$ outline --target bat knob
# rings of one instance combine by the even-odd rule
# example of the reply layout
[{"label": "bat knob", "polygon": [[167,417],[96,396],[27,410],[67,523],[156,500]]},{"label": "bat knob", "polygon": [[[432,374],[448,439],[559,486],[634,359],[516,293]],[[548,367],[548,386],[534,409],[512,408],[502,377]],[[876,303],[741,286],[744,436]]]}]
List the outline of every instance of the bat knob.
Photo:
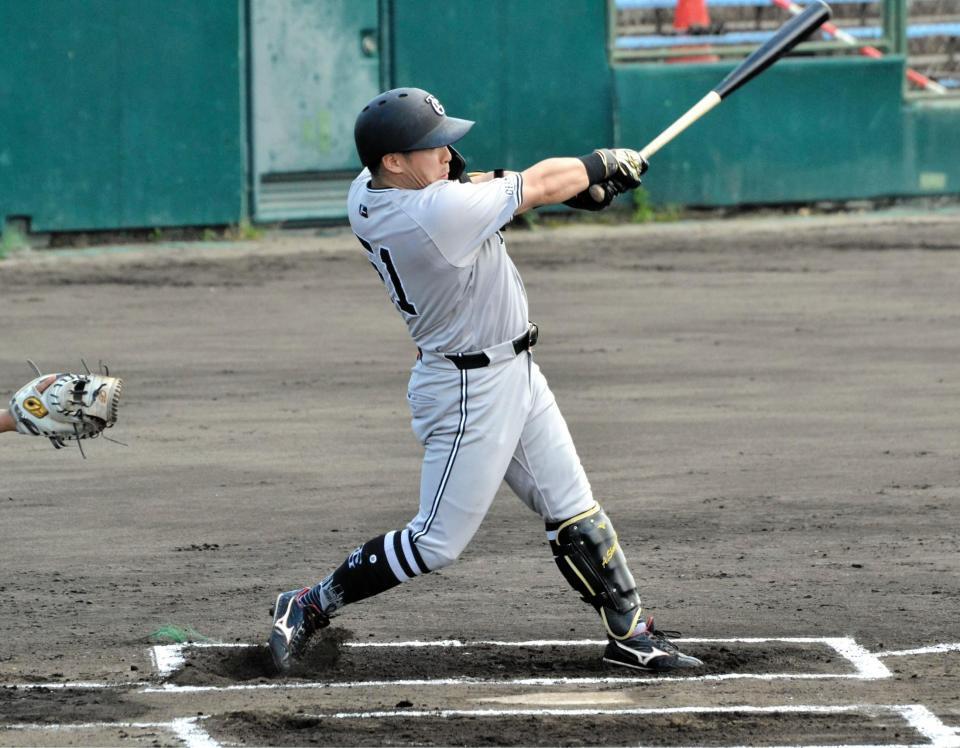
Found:
[{"label": "bat knob", "polygon": [[605,198],[605,191],[603,187],[598,184],[594,184],[589,187],[589,193],[592,198],[597,202],[603,202]]}]

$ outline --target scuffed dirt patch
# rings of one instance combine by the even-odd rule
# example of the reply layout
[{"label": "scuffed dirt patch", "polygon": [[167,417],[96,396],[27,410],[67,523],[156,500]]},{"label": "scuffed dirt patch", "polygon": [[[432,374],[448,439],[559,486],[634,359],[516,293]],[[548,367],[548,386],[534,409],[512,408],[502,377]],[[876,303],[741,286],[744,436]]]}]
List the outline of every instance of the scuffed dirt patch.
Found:
[{"label": "scuffed dirt patch", "polygon": [[5,722],[47,724],[77,722],[107,722],[128,720],[145,714],[148,708],[143,705],[125,701],[125,692],[117,689],[55,689],[43,687],[26,688],[15,686],[0,687],[0,714]]},{"label": "scuffed dirt patch", "polygon": [[678,714],[573,716],[566,718],[553,716],[425,717],[401,717],[361,719],[320,717],[307,715],[281,715],[264,712],[233,712],[204,721],[204,727],[218,741],[231,744],[291,746],[295,745],[390,746],[424,745],[477,746],[590,746],[699,744],[721,746],[727,745],[844,744],[854,741],[877,745],[919,740],[919,736],[895,716],[850,714]]},{"label": "scuffed dirt patch", "polygon": [[[183,685],[221,686],[239,682],[246,683],[256,682],[267,683],[278,679],[268,648],[264,645],[255,647],[187,649],[185,666],[174,673],[167,682]],[[309,679],[319,673],[329,672],[336,669],[343,652],[343,643],[352,637],[352,633],[346,629],[328,627],[315,636],[301,661],[296,663],[284,677],[295,679]]]},{"label": "scuffed dirt patch", "polygon": [[[350,632],[333,628],[323,631],[303,659],[283,678],[297,680],[347,681],[453,678],[476,679],[497,679],[659,676],[652,673],[609,665],[602,661],[603,646],[534,646],[506,647],[480,644],[462,647],[423,647],[414,649],[386,647],[344,647]],[[785,673],[850,673],[851,664],[823,645],[769,643],[719,644],[693,643],[683,645],[683,650],[704,660],[704,668],[675,671],[667,675],[680,676],[747,673],[752,674]],[[173,675],[169,681],[180,685],[226,685],[232,682],[277,681],[266,646],[246,648],[209,648],[187,649],[185,667]]]}]

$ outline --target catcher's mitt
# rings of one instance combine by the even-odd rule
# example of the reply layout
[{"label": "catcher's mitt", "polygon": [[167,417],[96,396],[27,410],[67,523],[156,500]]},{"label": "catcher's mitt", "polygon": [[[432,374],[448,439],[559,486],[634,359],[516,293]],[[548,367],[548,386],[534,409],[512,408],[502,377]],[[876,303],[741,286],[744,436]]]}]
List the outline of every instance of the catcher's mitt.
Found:
[{"label": "catcher's mitt", "polygon": [[[21,388],[10,401],[10,411],[19,433],[47,437],[56,449],[63,447],[65,441],[96,438],[106,429],[116,424],[123,380],[106,375],[88,373],[84,374],[65,373],[41,375]],[[52,375],[55,380],[40,393],[38,386]]]}]

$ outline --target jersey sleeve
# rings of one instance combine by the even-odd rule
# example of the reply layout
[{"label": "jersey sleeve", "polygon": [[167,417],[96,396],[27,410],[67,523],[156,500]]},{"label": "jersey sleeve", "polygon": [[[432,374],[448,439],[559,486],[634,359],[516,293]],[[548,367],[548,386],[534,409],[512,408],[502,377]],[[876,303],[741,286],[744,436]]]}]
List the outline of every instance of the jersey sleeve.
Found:
[{"label": "jersey sleeve", "polygon": [[430,185],[433,192],[421,218],[421,225],[446,260],[456,266],[467,266],[474,261],[483,242],[510,221],[522,202],[522,177],[520,173],[511,173],[504,177],[477,184],[451,181]]}]

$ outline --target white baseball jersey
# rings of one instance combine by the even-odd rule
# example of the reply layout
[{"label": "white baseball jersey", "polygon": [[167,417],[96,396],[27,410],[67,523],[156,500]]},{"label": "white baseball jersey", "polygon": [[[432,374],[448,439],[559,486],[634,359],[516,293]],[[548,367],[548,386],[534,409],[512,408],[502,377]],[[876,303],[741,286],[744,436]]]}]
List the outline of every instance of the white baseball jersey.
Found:
[{"label": "white baseball jersey", "polygon": [[528,328],[527,296],[518,272],[506,251],[499,228],[509,222],[522,202],[522,178],[519,172],[478,184],[442,180],[418,190],[371,187],[369,170],[365,169],[351,184],[348,199],[349,220],[396,306],[404,318],[413,339],[421,350],[436,352],[465,352],[481,350],[517,337]]},{"label": "white baseball jersey", "polygon": [[[403,530],[385,535],[384,553],[397,583],[450,564],[470,542],[504,480],[531,509],[548,521],[567,519],[591,508],[595,502],[565,422],[546,381],[528,350],[518,353],[511,342],[529,329],[527,298],[518,271],[507,253],[500,228],[512,218],[522,201],[522,177],[518,173],[476,184],[442,180],[421,189],[372,188],[368,169],[351,184],[348,199],[350,222],[422,353],[412,370],[407,395],[414,433],[424,447],[419,512]],[[476,368],[460,368],[451,357],[437,354],[464,354],[483,350],[489,363]]]}]

